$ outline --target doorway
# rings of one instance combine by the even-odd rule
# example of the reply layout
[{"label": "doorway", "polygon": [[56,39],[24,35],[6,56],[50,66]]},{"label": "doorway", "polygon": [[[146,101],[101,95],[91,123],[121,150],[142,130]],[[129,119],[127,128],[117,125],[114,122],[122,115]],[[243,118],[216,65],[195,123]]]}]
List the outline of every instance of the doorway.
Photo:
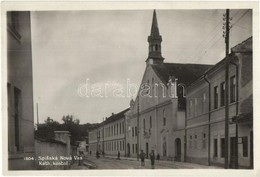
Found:
[{"label": "doorway", "polygon": [[149,145],[150,144],[146,143],[146,156],[147,160],[149,156]]},{"label": "doorway", "polygon": [[181,161],[181,142],[180,138],[177,138],[175,141],[175,160],[177,161]]},{"label": "doorway", "polygon": [[236,148],[237,144],[237,142],[236,137],[231,137],[230,140],[230,166],[229,164],[230,168],[236,168],[237,151],[237,146]]},{"label": "doorway", "polygon": [[254,160],[253,157],[254,159],[253,154],[253,131],[250,131],[250,168],[253,169],[254,167],[253,162],[254,164]]}]

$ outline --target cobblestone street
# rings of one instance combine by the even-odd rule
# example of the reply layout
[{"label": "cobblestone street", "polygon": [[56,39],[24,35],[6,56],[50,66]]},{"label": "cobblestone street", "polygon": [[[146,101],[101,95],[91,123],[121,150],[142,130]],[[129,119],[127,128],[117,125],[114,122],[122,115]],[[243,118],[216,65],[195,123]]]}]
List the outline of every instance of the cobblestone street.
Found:
[{"label": "cobblestone street", "polygon": [[[145,166],[141,166],[141,164],[140,159],[138,162],[136,158],[127,158],[123,157],[119,160],[115,158],[117,157],[111,156],[101,157],[98,159],[94,156],[86,156],[84,159],[85,162],[91,162],[95,164],[96,165],[96,169],[151,169],[151,164],[149,159],[145,159]],[[168,161],[156,161],[155,164],[155,169],[195,169],[215,169],[220,167],[211,166],[207,166],[196,164],[180,162]]]}]

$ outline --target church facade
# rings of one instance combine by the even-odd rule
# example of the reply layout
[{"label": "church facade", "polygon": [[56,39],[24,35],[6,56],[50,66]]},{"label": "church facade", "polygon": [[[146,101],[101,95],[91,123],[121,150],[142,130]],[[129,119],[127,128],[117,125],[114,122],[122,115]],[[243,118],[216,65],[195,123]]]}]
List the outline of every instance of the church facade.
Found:
[{"label": "church facade", "polygon": [[147,158],[149,158],[149,154],[152,150],[163,159],[182,161],[184,161],[185,153],[185,121],[186,103],[185,92],[186,86],[199,77],[206,70],[211,66],[209,65],[192,64],[170,63],[165,63],[161,51],[162,36],[160,36],[156,13],[154,10],[150,36],[148,36],[149,50],[149,54],[146,60],[146,67],[140,87],[136,99],[131,101],[130,110],[126,121],[128,129],[127,142],[127,155],[131,157],[137,157],[142,150],[145,153]]}]

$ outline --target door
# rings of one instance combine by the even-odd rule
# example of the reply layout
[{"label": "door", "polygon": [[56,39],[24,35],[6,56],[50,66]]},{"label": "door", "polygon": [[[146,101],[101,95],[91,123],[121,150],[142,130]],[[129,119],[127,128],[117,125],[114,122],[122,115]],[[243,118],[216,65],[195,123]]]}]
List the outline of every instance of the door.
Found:
[{"label": "door", "polygon": [[130,157],[130,144],[128,142],[127,147],[127,156]]},{"label": "door", "polygon": [[231,137],[230,140],[230,166],[229,164],[230,168],[236,168],[236,164],[237,152],[237,144],[236,137]]},{"label": "door", "polygon": [[146,156],[147,160],[149,156],[149,145],[150,144],[146,143]]},{"label": "door", "polygon": [[181,142],[180,138],[177,138],[175,141],[175,160],[177,161],[181,161]]},{"label": "door", "polygon": [[254,162],[253,159],[254,161],[253,157],[254,159],[253,154],[253,133],[254,132],[250,131],[250,168],[254,169],[252,168],[254,168],[253,163]]}]

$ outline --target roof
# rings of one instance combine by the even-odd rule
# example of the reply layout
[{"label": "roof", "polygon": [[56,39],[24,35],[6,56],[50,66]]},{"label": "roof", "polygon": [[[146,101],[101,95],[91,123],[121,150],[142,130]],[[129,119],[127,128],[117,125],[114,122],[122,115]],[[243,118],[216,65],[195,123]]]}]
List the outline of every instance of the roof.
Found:
[{"label": "roof", "polygon": [[[214,70],[215,69],[223,65],[224,63],[225,65],[226,59],[228,57],[230,57],[231,61],[235,59],[234,54],[235,53],[242,52],[240,53],[248,52],[252,52],[252,37],[249,37],[249,38],[235,46],[231,48],[231,53],[227,54],[229,55],[227,56],[221,60],[206,71],[203,74],[207,74]],[[201,73],[201,76],[192,83],[191,83],[192,85],[196,83],[198,80],[198,79],[203,77],[203,76]]]},{"label": "roof", "polygon": [[108,123],[118,120],[125,116],[124,114],[130,109],[128,108],[116,114],[114,114],[107,118],[103,123],[107,124]]},{"label": "roof", "polygon": [[249,37],[249,38],[235,46],[230,50],[233,52],[252,52],[252,37]]},{"label": "roof", "polygon": [[165,83],[163,84],[167,84],[170,76],[174,76],[174,77],[178,78],[178,82],[181,83],[185,84],[187,86],[193,82],[197,79],[202,75],[203,75],[205,71],[206,71],[214,65],[193,64],[189,64],[173,63],[162,63],[164,64],[156,65],[151,65],[151,66],[160,79]]}]

